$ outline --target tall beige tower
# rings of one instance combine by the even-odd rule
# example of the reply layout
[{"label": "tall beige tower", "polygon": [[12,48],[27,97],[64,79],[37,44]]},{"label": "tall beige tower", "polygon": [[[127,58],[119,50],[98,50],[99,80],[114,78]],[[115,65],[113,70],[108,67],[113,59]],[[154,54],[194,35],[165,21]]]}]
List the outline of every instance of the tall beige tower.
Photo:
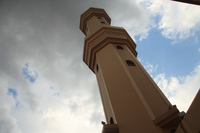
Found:
[{"label": "tall beige tower", "polygon": [[105,115],[107,124],[103,125],[103,133],[171,133],[175,132],[181,120],[177,115],[179,112],[176,107],[171,105],[171,104],[139,62],[137,59],[136,45],[129,35],[123,28],[110,26],[111,19],[103,9],[94,8],[90,8],[81,15],[80,30],[86,35],[85,39],[83,60],[96,75]]}]

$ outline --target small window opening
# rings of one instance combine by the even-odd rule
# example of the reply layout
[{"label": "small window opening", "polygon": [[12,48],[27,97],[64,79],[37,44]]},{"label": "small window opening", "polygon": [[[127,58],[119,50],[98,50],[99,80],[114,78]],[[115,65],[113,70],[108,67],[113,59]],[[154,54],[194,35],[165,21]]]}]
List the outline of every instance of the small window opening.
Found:
[{"label": "small window opening", "polygon": [[123,50],[124,48],[120,46],[116,46],[117,49],[119,49]]},{"label": "small window opening", "polygon": [[99,68],[97,64],[96,66],[96,72],[97,70],[97,73]]},{"label": "small window opening", "polygon": [[113,118],[111,116],[110,120],[110,124],[114,124]]},{"label": "small window opening", "polygon": [[133,61],[127,60],[126,61],[127,65],[130,66],[136,66]]},{"label": "small window opening", "polygon": [[102,24],[105,24],[105,22],[101,21]]}]

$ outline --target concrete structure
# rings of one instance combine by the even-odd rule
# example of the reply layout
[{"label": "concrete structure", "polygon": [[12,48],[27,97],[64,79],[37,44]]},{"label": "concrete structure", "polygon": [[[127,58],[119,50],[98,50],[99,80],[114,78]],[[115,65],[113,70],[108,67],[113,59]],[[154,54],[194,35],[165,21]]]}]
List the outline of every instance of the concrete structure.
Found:
[{"label": "concrete structure", "polygon": [[184,118],[178,128],[176,132],[177,133],[200,133],[200,113],[199,115],[200,111],[200,89],[197,94],[189,108]]},{"label": "concrete structure", "polygon": [[102,101],[107,124],[104,124],[102,133],[172,133],[175,132],[181,122],[181,118],[177,114],[181,115],[176,106],[172,106],[171,104],[158,87],[136,58],[137,56],[136,45],[129,35],[123,28],[110,26],[111,19],[103,9],[91,8],[84,12],[81,16],[80,28],[86,36],[85,39],[83,60],[96,75],[99,87],[99,89]]}]

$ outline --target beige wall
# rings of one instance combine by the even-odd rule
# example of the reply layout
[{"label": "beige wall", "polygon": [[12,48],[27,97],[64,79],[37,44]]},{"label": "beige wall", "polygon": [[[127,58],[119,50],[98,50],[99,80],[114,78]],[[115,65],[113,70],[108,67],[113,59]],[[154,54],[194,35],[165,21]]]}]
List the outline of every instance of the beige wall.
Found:
[{"label": "beige wall", "polygon": [[[93,34],[98,30],[104,26],[105,26],[109,25],[107,21],[106,23],[106,21],[103,17],[99,16],[100,17],[96,16],[94,16],[90,18],[87,22],[86,35],[89,36]],[[95,23],[95,27],[94,25]]]},{"label": "beige wall", "polygon": [[[128,68],[131,67],[134,69],[139,66],[126,66],[125,61],[119,54],[114,44],[109,44],[96,53],[96,61],[98,65],[99,69],[96,73],[100,89],[103,104],[107,119],[108,124],[110,117],[114,117],[114,123],[115,121],[118,125],[121,133],[132,132],[155,132],[153,133],[159,132],[157,128],[154,124],[151,118],[147,109],[146,105],[144,105],[145,100],[141,98],[143,97],[139,94],[137,84],[133,80],[128,73]],[[123,56],[129,55],[128,53]],[[105,80],[98,80],[103,79]]]},{"label": "beige wall", "polygon": [[127,69],[127,74],[130,75],[131,80],[133,80],[137,86],[138,90],[141,94],[143,98],[144,98],[146,103],[143,104],[147,104],[151,110],[152,114],[153,112],[154,117],[151,118],[154,119],[166,112],[168,111],[168,106],[171,105],[171,104],[161,91],[143,67],[136,58],[124,44],[124,50],[117,50],[117,52],[122,60],[123,60],[123,63],[126,60],[131,60],[137,65],[134,67],[126,67]]},{"label": "beige wall", "polygon": [[182,122],[177,130],[177,132],[175,133],[199,133],[200,131],[200,90],[199,90],[191,105],[188,110]]}]

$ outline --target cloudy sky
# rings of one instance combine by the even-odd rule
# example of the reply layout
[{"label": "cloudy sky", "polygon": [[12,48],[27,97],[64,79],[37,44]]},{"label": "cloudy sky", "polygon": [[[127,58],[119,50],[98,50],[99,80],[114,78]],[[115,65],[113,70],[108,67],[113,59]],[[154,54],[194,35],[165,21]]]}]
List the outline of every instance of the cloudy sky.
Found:
[{"label": "cloudy sky", "polygon": [[187,111],[189,106],[200,86],[200,8],[199,6],[176,2],[168,0],[66,0],[1,0],[0,3],[0,133],[79,133],[86,132],[88,133],[101,132],[102,126],[100,122],[105,120],[102,107],[95,75],[88,68],[82,60],[84,39],[84,35],[79,29],[80,15],[90,7],[104,8],[111,18],[114,26],[124,27],[137,44],[138,58],[143,65],[167,97],[168,97],[172,104],[176,104],[180,111]]}]

